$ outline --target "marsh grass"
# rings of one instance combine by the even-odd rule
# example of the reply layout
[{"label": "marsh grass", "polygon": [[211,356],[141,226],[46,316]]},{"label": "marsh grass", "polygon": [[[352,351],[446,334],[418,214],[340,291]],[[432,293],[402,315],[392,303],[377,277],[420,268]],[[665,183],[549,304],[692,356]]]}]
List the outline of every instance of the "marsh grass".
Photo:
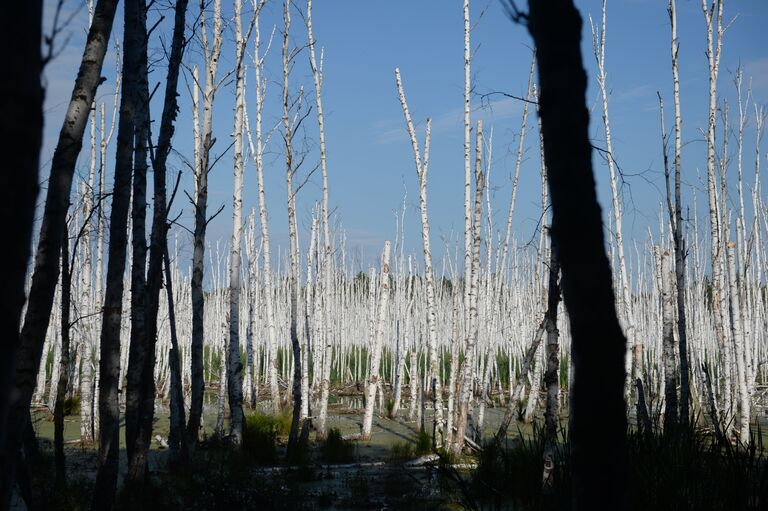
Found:
[{"label": "marsh grass", "polygon": [[81,398],[78,394],[77,396],[69,397],[65,399],[63,409],[64,407],[64,416],[79,415],[81,410]]},{"label": "marsh grass", "polygon": [[389,460],[392,462],[404,462],[432,452],[432,438],[426,431],[420,431],[417,435],[415,442],[408,441],[396,442],[391,446]]},{"label": "marsh grass", "polygon": [[354,460],[355,450],[355,445],[350,441],[344,440],[338,428],[331,428],[320,446],[320,459],[325,463],[331,464],[340,463],[347,463]]},{"label": "marsh grass", "polygon": [[[632,510],[673,509],[755,510],[768,508],[768,462],[758,427],[747,445],[721,440],[712,433],[692,426],[688,429],[664,433],[657,430],[645,433],[630,431],[627,436],[628,481],[627,488],[627,508]],[[544,449],[544,435],[540,427],[535,427],[531,436],[520,436],[508,442],[495,441],[485,444],[478,460],[478,468],[472,473],[462,474],[445,464],[440,465],[443,482],[462,506],[471,509],[568,509],[571,501],[572,470],[569,446],[563,431],[555,450],[556,465],[546,493],[542,484],[542,461]]]},{"label": "marsh grass", "polygon": [[277,445],[278,437],[282,434],[285,429],[285,425],[280,416],[275,416],[264,414],[259,412],[255,412],[245,417],[246,419],[243,430],[243,452],[258,464],[274,464],[277,459]]}]

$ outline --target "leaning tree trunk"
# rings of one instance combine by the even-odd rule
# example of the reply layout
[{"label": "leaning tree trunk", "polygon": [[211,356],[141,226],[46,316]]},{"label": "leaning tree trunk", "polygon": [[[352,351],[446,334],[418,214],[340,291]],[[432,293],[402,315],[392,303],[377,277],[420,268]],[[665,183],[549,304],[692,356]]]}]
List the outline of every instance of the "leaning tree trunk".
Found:
[{"label": "leaning tree trunk", "polygon": [[120,340],[124,285],[123,278],[126,261],[128,212],[130,203],[135,125],[135,115],[139,105],[139,69],[141,65],[142,31],[142,0],[125,0],[125,34],[123,64],[124,87],[121,101],[116,150],[114,185],[110,223],[107,275],[102,320],[99,376],[100,380],[99,399],[100,432],[99,441],[98,470],[93,499],[93,509],[111,509],[114,503],[118,472],[119,450],[119,406]]},{"label": "leaning tree trunk", "polygon": [[[75,165],[81,149],[85,127],[96,90],[101,81],[101,69],[107,49],[117,4],[117,0],[98,0],[79,70],[51,164],[49,186],[47,191],[24,322],[18,343],[14,341],[17,333],[6,338],[18,347],[15,374],[12,366],[6,367],[12,376],[10,393],[3,392],[3,396],[10,396],[7,405],[0,402],[0,439],[3,443],[0,450],[0,507],[6,507],[11,495],[17,454],[23,428],[28,418],[28,411],[41,358],[59,272],[59,258]],[[16,280],[8,283],[8,293],[16,287],[16,301],[20,299],[19,291],[24,279],[28,246],[21,234],[18,239],[19,255],[15,256],[18,265],[24,262],[24,269],[10,273]],[[12,24],[25,32],[24,36],[13,41],[14,49],[28,37],[40,41],[40,32],[20,21],[35,16],[35,28],[39,22],[34,11],[36,2],[32,2],[30,15],[17,19],[7,12]],[[32,197],[36,189],[36,176],[31,176],[21,188],[4,187],[21,200]],[[41,92],[39,85],[28,83],[29,77],[14,73],[14,80],[34,97]],[[30,221],[34,206],[19,204],[18,214]],[[38,62],[39,57],[28,60],[27,52],[13,52],[15,57],[25,59],[25,64],[13,69],[25,69],[26,64]],[[39,110],[33,106],[28,111],[25,106],[22,114],[33,122],[32,114]],[[4,122],[13,122],[13,109],[4,109]],[[22,304],[21,300],[8,309],[12,315],[20,313]],[[23,136],[26,122],[12,125],[14,130]],[[13,351],[3,358],[3,364],[13,364]],[[13,36],[18,34],[7,26],[3,33]],[[18,331],[17,320],[8,327]],[[37,160],[30,159],[29,163],[37,168]],[[39,67],[35,66],[34,74],[39,78]],[[23,230],[24,221],[15,223]],[[4,94],[3,98],[11,98],[10,94]],[[4,204],[13,205],[13,200]]]},{"label": "leaning tree trunk", "polygon": [[561,263],[564,304],[570,317],[574,378],[571,400],[571,446],[573,469],[573,502],[576,509],[592,509],[605,506],[624,507],[626,476],[624,378],[624,360],[626,341],[617,318],[610,265],[606,255],[601,211],[596,194],[588,129],[589,115],[585,100],[587,80],[580,50],[582,20],[571,0],[529,0],[528,28],[536,45],[541,93],[539,101],[546,162],[553,214],[552,237]]},{"label": "leaning tree trunk", "polygon": [[445,439],[443,416],[442,388],[438,371],[437,336],[434,275],[430,239],[430,229],[428,220],[426,191],[428,170],[431,123],[431,118],[427,120],[423,159],[419,149],[414,126],[408,108],[400,76],[399,69],[395,69],[396,84],[414,154],[419,187],[419,200],[421,217],[423,249],[425,265],[425,272],[428,342],[429,372],[429,379],[434,405],[433,446],[438,449],[443,446]]}]

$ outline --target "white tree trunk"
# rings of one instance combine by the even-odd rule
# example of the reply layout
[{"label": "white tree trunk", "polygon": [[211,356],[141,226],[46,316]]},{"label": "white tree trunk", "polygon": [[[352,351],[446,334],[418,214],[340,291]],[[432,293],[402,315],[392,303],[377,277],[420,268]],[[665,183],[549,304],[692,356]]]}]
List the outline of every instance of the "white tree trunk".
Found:
[{"label": "white tree trunk", "polygon": [[390,291],[389,278],[390,246],[390,241],[386,240],[384,246],[381,267],[381,273],[379,289],[378,304],[375,322],[375,329],[370,350],[370,374],[366,384],[365,409],[361,437],[365,440],[370,439],[372,427],[375,398],[380,375],[381,352],[386,328],[386,321]]}]

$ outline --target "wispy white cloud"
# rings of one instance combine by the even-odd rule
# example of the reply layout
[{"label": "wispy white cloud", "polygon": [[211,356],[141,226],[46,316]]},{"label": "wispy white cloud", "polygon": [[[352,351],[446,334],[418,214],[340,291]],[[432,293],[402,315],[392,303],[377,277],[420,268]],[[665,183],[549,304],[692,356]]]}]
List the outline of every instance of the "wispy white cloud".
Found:
[{"label": "wispy white cloud", "polygon": [[744,76],[746,80],[751,80],[751,83],[753,92],[763,92],[768,91],[768,57],[765,57],[744,62]]},{"label": "wispy white cloud", "polygon": [[655,95],[655,92],[650,85],[646,84],[630,87],[632,88],[613,90],[613,99],[618,102],[642,100],[649,97]]}]

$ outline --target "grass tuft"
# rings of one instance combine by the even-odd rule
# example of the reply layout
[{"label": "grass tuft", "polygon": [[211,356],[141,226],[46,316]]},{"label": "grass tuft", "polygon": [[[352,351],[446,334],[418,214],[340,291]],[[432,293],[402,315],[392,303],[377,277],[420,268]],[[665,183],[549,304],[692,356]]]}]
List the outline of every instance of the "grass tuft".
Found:
[{"label": "grass tuft", "polygon": [[331,428],[328,433],[320,448],[322,461],[326,463],[347,463],[353,461],[355,450],[354,444],[350,441],[344,440],[338,428]]}]

